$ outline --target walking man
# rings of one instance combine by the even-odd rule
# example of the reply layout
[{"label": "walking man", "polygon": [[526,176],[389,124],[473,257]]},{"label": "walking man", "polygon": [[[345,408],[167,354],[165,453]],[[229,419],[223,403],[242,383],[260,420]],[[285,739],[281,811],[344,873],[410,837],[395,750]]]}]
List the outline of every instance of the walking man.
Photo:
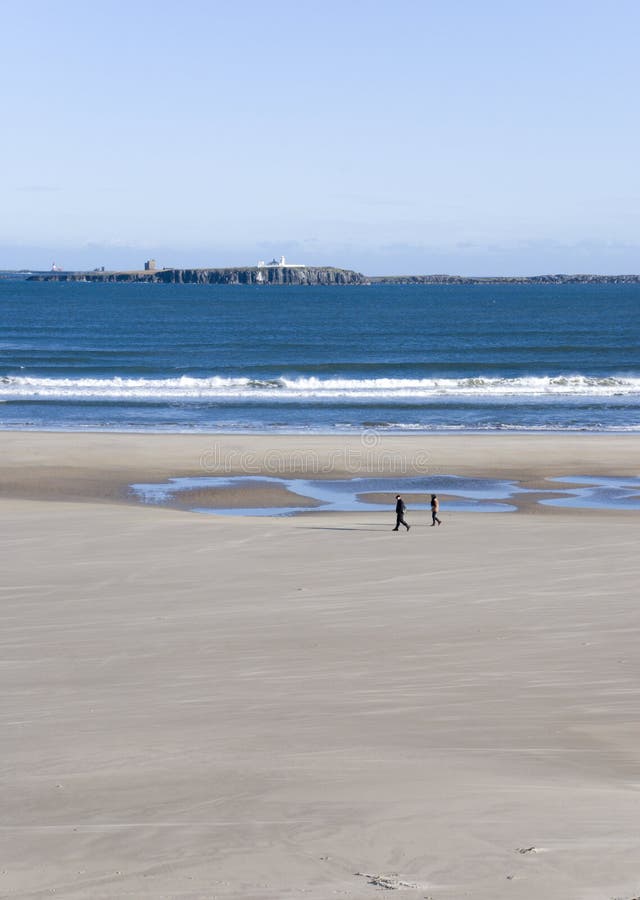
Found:
[{"label": "walking man", "polygon": [[404,514],[406,510],[406,506],[400,495],[396,495],[396,525],[393,531],[398,531],[400,524],[404,525],[408,533],[410,529],[410,525],[407,524],[404,518]]},{"label": "walking man", "polygon": [[433,494],[431,498],[432,527],[434,527],[436,524],[441,525],[441,521],[438,516],[439,508],[439,501],[437,495]]}]

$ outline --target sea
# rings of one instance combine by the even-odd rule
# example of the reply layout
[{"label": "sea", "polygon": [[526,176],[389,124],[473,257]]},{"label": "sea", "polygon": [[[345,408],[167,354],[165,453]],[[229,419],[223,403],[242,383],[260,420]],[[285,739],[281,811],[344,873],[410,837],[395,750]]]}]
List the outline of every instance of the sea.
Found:
[{"label": "sea", "polygon": [[59,283],[0,280],[0,428],[90,431],[347,433],[373,429],[382,433],[471,432],[640,432],[640,285],[378,285],[341,287],[245,286]]}]

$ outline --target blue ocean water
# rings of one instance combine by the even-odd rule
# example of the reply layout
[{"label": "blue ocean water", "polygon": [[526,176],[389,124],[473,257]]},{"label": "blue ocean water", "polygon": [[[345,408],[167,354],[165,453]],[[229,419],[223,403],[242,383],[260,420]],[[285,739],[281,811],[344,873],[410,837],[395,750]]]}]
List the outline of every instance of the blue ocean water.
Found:
[{"label": "blue ocean water", "polygon": [[347,431],[368,428],[393,431],[560,430],[614,431],[640,430],[640,285],[526,285],[307,287],[51,283],[0,281],[0,427],[188,431]]}]

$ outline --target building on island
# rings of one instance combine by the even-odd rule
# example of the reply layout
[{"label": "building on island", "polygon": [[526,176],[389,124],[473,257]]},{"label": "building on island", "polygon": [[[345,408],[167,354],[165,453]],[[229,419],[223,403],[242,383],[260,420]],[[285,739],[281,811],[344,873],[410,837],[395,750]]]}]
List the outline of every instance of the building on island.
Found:
[{"label": "building on island", "polygon": [[266,263],[262,260],[258,261],[257,266],[259,268],[305,268],[305,264],[296,264],[287,262],[284,256],[280,256],[279,259],[272,259],[270,262]]},{"label": "building on island", "polygon": [[144,270],[147,271],[155,271],[157,267],[156,260],[154,259],[150,259],[144,262]]}]

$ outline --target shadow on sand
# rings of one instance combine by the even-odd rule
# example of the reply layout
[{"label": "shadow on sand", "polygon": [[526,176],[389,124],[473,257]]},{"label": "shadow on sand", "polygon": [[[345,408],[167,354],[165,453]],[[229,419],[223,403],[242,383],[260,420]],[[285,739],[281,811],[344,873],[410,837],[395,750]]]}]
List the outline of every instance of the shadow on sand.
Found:
[{"label": "shadow on sand", "polygon": [[297,526],[304,529],[313,530],[349,531],[367,531],[380,533],[389,530],[389,531],[394,530],[389,526],[378,525],[373,527],[369,527],[371,523],[363,523],[363,527],[353,526],[318,526],[309,525]]}]

